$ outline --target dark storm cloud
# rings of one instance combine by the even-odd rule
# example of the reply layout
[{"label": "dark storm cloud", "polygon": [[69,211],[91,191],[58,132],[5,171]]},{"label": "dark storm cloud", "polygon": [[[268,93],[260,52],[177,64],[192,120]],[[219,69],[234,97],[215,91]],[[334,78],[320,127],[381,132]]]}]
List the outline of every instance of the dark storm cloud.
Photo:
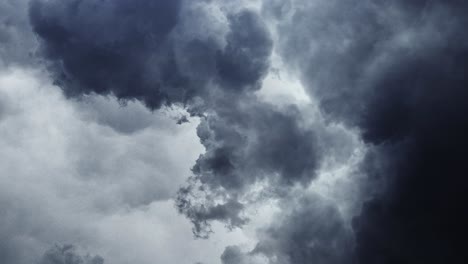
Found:
[{"label": "dark storm cloud", "polygon": [[186,214],[194,224],[196,234],[202,236],[209,230],[209,222],[213,220],[225,221],[228,226],[241,226],[247,220],[240,216],[244,207],[239,198],[254,184],[267,178],[279,189],[299,183],[305,185],[314,177],[318,158],[314,148],[315,136],[311,129],[302,128],[298,110],[293,107],[283,109],[258,101],[252,93],[260,88],[261,81],[269,69],[269,59],[273,46],[272,40],[265,24],[256,12],[246,10],[225,14],[227,28],[224,38],[225,45],[211,37],[194,38],[182,34],[191,28],[178,14],[190,8],[175,1],[143,1],[133,5],[128,1],[107,2],[73,1],[68,2],[48,1],[34,1],[30,11],[32,24],[41,41],[42,55],[51,62],[51,69],[60,86],[70,95],[79,95],[93,93],[106,94],[111,93],[122,99],[135,99],[143,101],[151,108],[157,108],[163,103],[184,103],[191,114],[203,116],[197,133],[206,150],[193,168],[194,181],[200,184],[206,197],[222,200],[217,204],[206,201],[199,206],[192,199],[192,192],[198,191],[193,186],[181,190],[178,204],[180,211]]},{"label": "dark storm cloud", "polygon": [[365,140],[372,149],[363,166],[375,188],[383,186],[378,194],[365,203],[361,213],[354,222],[359,263],[439,263],[443,262],[462,263],[468,258],[464,249],[466,214],[466,170],[468,142],[466,135],[468,131],[467,105],[465,99],[468,95],[467,82],[468,40],[464,32],[467,24],[466,14],[468,6],[465,1],[361,1],[357,4],[353,1],[324,1],[307,6],[306,1],[295,1],[297,5],[304,5],[291,13],[291,20],[279,25],[283,57],[293,66],[299,68],[311,94],[319,99],[321,107],[331,120],[342,120],[350,125],[359,127]]},{"label": "dark storm cloud", "polygon": [[40,54],[50,61],[49,65],[56,81],[68,95],[75,96],[94,93],[103,94],[113,94],[118,98],[127,100],[139,99],[152,109],[158,108],[163,104],[184,103],[196,96],[200,96],[207,101],[205,87],[209,80],[216,80],[220,82],[223,89],[243,89],[256,85],[268,68],[268,59],[273,45],[270,37],[258,15],[250,11],[243,11],[228,15],[228,29],[225,48],[219,41],[207,38],[192,37],[178,34],[178,32],[191,31],[185,20],[194,18],[179,17],[182,7],[181,1],[141,1],[137,3],[128,0],[112,1],[46,1],[36,0],[31,3],[30,16],[34,31],[40,37],[41,49]]},{"label": "dark storm cloud", "polygon": [[317,161],[315,157],[314,146],[315,134],[310,130],[300,126],[301,118],[298,110],[294,107],[285,110],[266,103],[261,103],[245,97],[241,102],[232,105],[224,111],[219,111],[216,116],[207,116],[198,128],[198,134],[203,145],[207,148],[207,152],[198,160],[196,165],[193,169],[195,174],[199,175],[202,182],[218,185],[226,190],[235,190],[242,189],[245,185],[254,183],[256,177],[260,178],[269,175],[278,175],[280,181],[285,184],[292,184],[299,182],[306,184],[313,176]]},{"label": "dark storm cloud", "polygon": [[248,261],[254,256],[260,255],[266,257],[271,264],[299,264],[312,263],[328,264],[355,263],[352,256],[353,244],[352,230],[348,227],[340,214],[334,205],[324,200],[318,196],[310,195],[306,197],[287,200],[281,207],[282,211],[276,216],[277,220],[270,227],[262,229],[259,233],[260,240],[254,249],[248,253],[243,253],[237,246],[227,247],[221,258],[224,264],[245,263],[254,263]]},{"label": "dark storm cloud", "polygon": [[127,0],[111,1],[44,1],[34,0],[31,4],[30,11],[31,23],[34,30],[41,40],[42,54],[51,61],[51,67],[57,82],[68,95],[77,95],[94,93],[103,94],[108,94],[112,93],[119,98],[128,99],[138,98],[153,108],[157,108],[167,99],[162,91],[162,86],[178,86],[182,78],[173,79],[173,75],[177,74],[171,50],[166,47],[169,34],[176,24],[180,5],[180,1],[131,1]]},{"label": "dark storm cloud", "polygon": [[57,245],[45,252],[38,264],[104,264],[104,259],[99,256],[94,256],[86,255],[82,256],[77,253],[73,245],[65,245],[61,246]]},{"label": "dark storm cloud", "polygon": [[[285,110],[269,104],[259,102],[251,98],[246,97],[238,102],[233,103],[225,102],[226,109],[218,109],[217,115],[210,115],[203,119],[198,129],[198,136],[207,150],[197,161],[193,169],[195,183],[201,184],[203,192],[207,192],[211,195],[222,194],[222,198],[238,199],[255,184],[267,180],[274,192],[281,193],[282,189],[299,183],[305,186],[315,177],[315,173],[319,160],[316,144],[316,135],[310,129],[301,127],[301,118],[297,109],[293,107]],[[210,229],[207,220],[214,219],[227,221],[230,226],[240,226],[246,222],[238,215],[243,210],[230,210],[232,214],[217,214],[215,218],[213,214],[201,213],[207,210],[212,211],[224,212],[227,208],[220,211],[220,207],[230,207],[230,202],[208,206],[204,204],[198,209],[191,207],[187,211],[186,204],[190,202],[191,192],[181,191],[179,198],[179,209],[184,212],[188,212],[190,219],[195,223],[199,223],[195,229],[195,234],[204,236],[205,229]]]},{"label": "dark storm cloud", "polygon": [[346,115],[345,121],[357,111],[361,111],[360,106],[363,89],[362,81],[366,76],[368,64],[373,61],[382,44],[386,40],[393,29],[387,25],[385,20],[386,9],[383,1],[360,1],[358,5],[353,1],[346,0],[342,1],[299,1],[293,1],[297,8],[284,9],[284,5],[272,4],[266,4],[273,1],[267,1],[264,6],[265,13],[275,13],[277,8],[289,10],[290,19],[278,25],[279,35],[279,49],[282,55],[290,65],[299,69],[305,82],[309,85],[305,87],[317,99],[325,113],[333,117]]},{"label": "dark storm cloud", "polygon": [[123,100],[140,100],[153,110],[165,104],[181,104],[193,115],[201,116],[198,135],[206,151],[196,162],[190,184],[179,191],[177,206],[193,223],[195,236],[207,237],[212,220],[222,221],[230,228],[244,225],[248,219],[244,216],[245,196],[257,184],[263,185],[285,204],[282,216],[263,232],[257,247],[249,254],[242,254],[238,248],[228,248],[222,258],[225,263],[248,262],[251,255],[260,254],[269,258],[271,263],[349,263],[354,255],[360,263],[456,263],[466,255],[463,245],[466,206],[462,204],[466,197],[465,171],[468,127],[466,76],[468,47],[465,33],[467,4],[462,1],[375,1],[327,0],[265,1],[263,13],[269,19],[276,19],[278,42],[275,47],[289,69],[299,71],[304,85],[330,123],[343,123],[358,130],[371,150],[361,166],[368,175],[370,188],[376,188],[352,224],[357,244],[353,245],[352,235],[337,208],[316,197],[296,201],[287,196],[291,188],[307,186],[315,177],[323,155],[327,153],[322,147],[327,145],[315,129],[305,126],[299,110],[294,107],[281,107],[259,101],[255,94],[269,69],[273,41],[263,20],[255,11],[222,11],[226,24],[222,33],[198,32],[190,16],[181,16],[193,3],[207,5],[212,2],[168,1],[46,1],[34,0],[30,9],[32,27],[39,38],[41,51],[56,81],[69,96],[93,94],[112,94]]},{"label": "dark storm cloud", "polygon": [[[363,263],[415,262],[436,263],[443,261],[453,263],[463,263],[468,258],[463,243],[467,233],[463,231],[467,222],[466,211],[467,192],[466,169],[468,142],[466,138],[468,130],[467,105],[465,99],[468,95],[467,85],[468,53],[467,39],[463,35],[467,20],[463,18],[468,6],[443,6],[451,11],[434,22],[442,24],[447,19],[451,19],[453,24],[448,28],[441,27],[445,40],[422,53],[415,52],[398,59],[391,64],[386,74],[375,83],[375,88],[383,91],[371,97],[369,103],[374,111],[368,114],[363,123],[365,138],[372,142],[394,140],[398,142],[389,146],[383,145],[379,158],[389,160],[392,166],[388,171],[377,170],[373,176],[391,178],[391,187],[384,195],[369,202],[364,206],[363,213],[356,223],[360,251]],[[440,7],[434,6],[427,12],[437,12]],[[382,242],[374,244],[375,237],[380,237]],[[395,246],[391,241],[400,241],[399,246]]]},{"label": "dark storm cloud", "polygon": [[266,73],[269,66],[269,58],[272,48],[272,41],[264,23],[261,21],[259,16],[251,12],[242,12],[239,14],[229,16],[231,30],[226,37],[227,45],[223,52],[217,54],[217,68],[219,76],[221,80],[221,84],[232,89],[242,89],[257,84]]}]

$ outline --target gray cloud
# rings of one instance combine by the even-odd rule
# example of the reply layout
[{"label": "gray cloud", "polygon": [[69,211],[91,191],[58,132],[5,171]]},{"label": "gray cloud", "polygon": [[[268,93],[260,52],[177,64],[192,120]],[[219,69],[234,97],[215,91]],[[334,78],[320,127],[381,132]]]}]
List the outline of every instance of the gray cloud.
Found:
[{"label": "gray cloud", "polygon": [[[252,190],[252,186],[260,182],[267,183],[271,190],[279,194],[286,188],[299,184],[306,186],[315,176],[315,171],[318,167],[319,159],[317,152],[318,146],[315,142],[317,138],[314,132],[308,128],[302,127],[299,110],[293,107],[286,109],[281,109],[269,104],[259,102],[252,98],[247,97],[235,104],[227,102],[223,106],[231,106],[225,110],[219,110],[217,114],[202,119],[198,132],[201,142],[207,150],[198,160],[192,170],[194,174],[193,185],[179,193],[180,208],[182,212],[187,212],[191,220],[196,224],[195,233],[203,235],[205,228],[210,229],[206,222],[211,219],[224,220],[228,221],[230,226],[240,226],[246,222],[239,215],[243,210],[231,210],[231,214],[221,214],[213,215],[214,212],[223,212],[229,208],[219,211],[220,207],[230,207],[230,199],[242,199],[242,196]],[[191,207],[187,208],[187,204],[192,204],[197,195],[191,196],[191,190],[197,191],[197,184],[201,185],[202,193],[207,193],[207,197],[211,196],[217,197],[225,201],[220,204],[213,204],[211,209],[206,209],[206,202],[199,208],[200,212],[207,210],[213,213],[194,213]],[[243,208],[240,203],[237,208]]]},{"label": "gray cloud", "polygon": [[361,167],[369,177],[369,183],[374,189],[365,203],[361,215],[354,220],[359,263],[404,263],[421,262],[428,263],[451,262],[456,263],[467,257],[461,246],[465,235],[460,233],[464,226],[466,206],[462,202],[466,196],[460,186],[465,186],[466,182],[461,176],[465,170],[462,165],[466,160],[466,155],[461,154],[466,148],[465,132],[467,124],[465,103],[460,98],[466,97],[466,40],[463,33],[467,21],[464,15],[468,7],[464,1],[360,1],[300,1],[292,1],[294,6],[283,20],[279,21],[278,29],[282,54],[290,66],[298,69],[310,95],[318,100],[322,110],[330,121],[340,120],[361,130],[363,138],[372,148]]},{"label": "gray cloud", "polygon": [[32,33],[31,27],[29,23],[28,14],[28,0],[5,0],[0,3],[0,69],[13,65],[24,65],[33,63],[33,55],[37,43]]},{"label": "gray cloud", "polygon": [[[172,23],[160,25],[156,23],[140,30],[131,30],[147,17],[151,6],[135,5],[132,13],[141,16],[122,31],[108,32],[109,25],[116,19],[120,19],[119,12],[130,13],[125,1],[108,6],[104,3],[94,6],[86,2],[59,3],[35,1],[30,11],[32,24],[41,41],[44,56],[52,62],[52,71],[59,80],[68,80],[60,84],[67,94],[84,94],[95,93],[104,94],[111,93],[122,99],[139,99],[151,108],[158,108],[162,102],[188,103],[187,108],[192,115],[205,115],[197,132],[207,152],[201,156],[193,169],[195,176],[211,195],[226,196],[220,192],[223,188],[230,193],[241,192],[244,186],[271,175],[279,177],[278,181],[290,184],[297,182],[305,184],[312,178],[316,160],[312,145],[314,140],[313,133],[299,127],[298,112],[292,109],[285,112],[259,102],[251,95],[245,95],[259,89],[261,80],[268,71],[272,42],[266,26],[256,12],[246,10],[225,14],[227,28],[223,48],[220,42],[212,38],[194,39],[180,35],[185,31],[183,17],[178,23],[177,12],[172,14],[174,6],[167,7],[162,1],[159,11],[164,12],[163,8],[170,8]],[[200,207],[201,212],[195,212],[186,198],[181,196],[182,209],[195,224],[211,219],[225,220],[235,227],[246,222],[237,214],[242,212],[239,197],[233,197],[225,204],[212,204],[213,208]],[[92,38],[92,32],[82,31],[86,26],[80,16],[91,7],[104,12],[104,20],[87,19],[97,31],[95,36],[102,36],[102,40]],[[157,69],[156,76],[163,78],[149,85],[144,71]],[[189,76],[199,86],[196,91],[183,90],[192,85],[183,85]],[[157,32],[156,38],[138,42],[139,38]],[[124,80],[113,81],[113,77],[107,78],[110,73],[117,78],[131,78],[132,84]],[[185,100],[194,96],[201,97],[201,104]],[[108,59],[95,61],[103,52]],[[271,139],[279,143],[274,146],[270,146]],[[134,57],[141,58],[135,67]],[[107,45],[107,41],[114,41],[114,46]],[[189,12],[187,7],[182,7],[183,12]],[[235,130],[230,130],[229,126],[239,127]],[[184,191],[180,193],[189,195],[191,191]],[[114,52],[120,49],[123,55]],[[175,44],[178,38],[182,42]],[[147,64],[151,58],[151,67]],[[209,85],[208,80],[215,82]]]},{"label": "gray cloud", "polygon": [[209,31],[198,36],[182,35],[193,26],[184,20],[195,19],[194,24],[201,18],[179,17],[179,12],[189,13],[189,6],[182,9],[180,1],[144,1],[138,4],[126,0],[115,2],[72,1],[65,3],[54,1],[33,1],[30,10],[31,23],[35,32],[41,40],[41,55],[48,59],[50,68],[56,81],[64,90],[67,95],[76,96],[95,93],[104,95],[112,94],[121,99],[139,99],[152,109],[160,108],[162,104],[180,103],[184,104],[197,96],[209,101],[206,89],[207,82],[211,80],[220,82],[223,89],[242,89],[249,86],[255,86],[268,67],[268,60],[272,44],[269,35],[261,21],[254,12],[244,10],[227,16],[226,42],[225,48],[219,40],[211,38]]},{"label": "gray cloud", "polygon": [[[259,241],[253,250],[246,253],[236,246],[227,247],[224,252],[221,258],[223,264],[240,263],[264,263],[279,264],[298,263],[298,264],[314,262],[323,264],[342,263],[354,263],[353,250],[353,235],[352,230],[334,205],[317,195],[306,194],[304,197],[284,199],[281,203],[281,211],[274,216],[276,220],[272,222],[271,226],[258,229]],[[266,262],[259,262],[259,255],[268,261]]]},{"label": "gray cloud", "polygon": [[[296,263],[300,264],[313,262],[326,264],[337,263],[353,263],[352,251],[353,249],[353,241],[352,232],[338,211],[333,204],[329,204],[318,197],[314,196],[300,199],[296,204],[288,204],[280,216],[280,220],[264,231],[264,235],[252,253],[260,253],[269,257],[272,263]],[[291,208],[289,212],[287,208]]]},{"label": "gray cloud", "polygon": [[[168,113],[152,113],[139,102],[128,102],[128,108],[122,108],[115,98],[96,98],[87,102],[66,100],[57,88],[52,86],[41,71],[16,69],[0,73],[0,95],[7,109],[0,124],[0,235],[3,239],[0,245],[0,262],[7,264],[25,264],[36,263],[45,251],[55,243],[76,245],[86,251],[100,253],[110,263],[128,263],[133,260],[144,264],[175,261],[179,263],[191,263],[198,259],[209,264],[218,258],[226,244],[220,243],[216,245],[209,241],[193,241],[189,222],[179,216],[174,208],[172,199],[198,156],[203,149],[196,136],[197,119],[191,119],[191,123],[177,125]],[[101,112],[125,116],[132,115],[135,111],[152,121],[145,128],[141,128],[132,134],[122,133],[95,118]],[[217,232],[221,241],[239,240],[239,233],[227,234],[222,230]],[[176,249],[182,247],[187,254],[177,257]],[[200,254],[200,247],[211,247],[212,251]]]},{"label": "gray cloud", "polygon": [[[13,178],[20,188],[6,188],[2,194],[1,234],[10,240],[0,245],[0,256],[8,263],[26,263],[43,251],[47,241],[63,241],[70,235],[79,243],[102,246],[87,234],[74,237],[72,229],[60,224],[62,231],[39,231],[49,222],[57,224],[60,218],[77,217],[76,212],[68,207],[85,206],[87,221],[116,216],[116,212],[139,213],[169,199],[186,178],[190,166],[194,163],[188,183],[179,190],[175,207],[192,222],[194,235],[207,238],[219,221],[233,231],[248,225],[257,203],[267,200],[280,201],[280,211],[268,225],[257,230],[258,244],[248,252],[241,246],[228,247],[220,258],[223,263],[257,263],[260,257],[271,263],[393,263],[397,262],[454,263],[464,258],[463,242],[465,186],[464,173],[467,125],[466,112],[466,62],[465,13],[468,7],[464,1],[359,1],[291,0],[239,1],[234,4],[223,1],[82,1],[32,0],[29,10],[29,26],[26,17],[26,1],[1,3],[0,11],[6,17],[0,21],[1,62],[5,66],[28,64],[36,66],[27,53],[35,48],[35,36],[39,44],[37,54],[56,83],[71,100],[66,103],[59,93],[26,90],[22,95],[8,88],[0,90],[0,115],[4,176],[0,180],[6,184]],[[264,100],[272,81],[263,84],[265,76],[275,74],[280,81],[282,72],[297,74],[309,97],[307,106],[291,103],[286,99]],[[332,188],[336,175],[366,174],[367,183],[350,183],[344,190],[355,190],[358,194],[337,194],[341,188]],[[40,212],[36,208],[50,199],[58,214]],[[350,162],[361,149],[364,143],[368,150],[364,159]],[[115,249],[113,260],[122,258],[121,262],[132,258]],[[17,84],[4,76],[1,80],[5,86]],[[38,224],[23,215],[37,215]],[[200,146],[192,134],[196,125]],[[7,74],[19,78],[26,77],[13,71]],[[347,163],[343,172],[339,172],[341,163]],[[352,202],[343,202],[343,197],[352,197]],[[110,238],[107,243],[125,243]],[[44,116],[54,116],[53,122]]]},{"label": "gray cloud", "polygon": [[[68,95],[77,95],[95,93],[106,95],[112,93],[118,97],[127,99],[138,98],[153,108],[158,108],[166,99],[167,95],[161,91],[161,87],[178,86],[179,78],[174,79],[172,75],[177,74],[171,51],[165,47],[169,34],[176,24],[179,9],[180,1],[141,1],[137,3],[131,1],[124,0],[120,1],[66,1],[32,1],[30,11],[31,23],[34,30],[42,40],[41,44],[42,54],[51,61],[50,66],[56,80]],[[160,65],[160,69],[155,65]]]},{"label": "gray cloud", "polygon": [[221,260],[223,264],[245,264],[249,263],[249,261],[248,257],[244,255],[244,254],[239,247],[235,246],[227,246],[225,250],[221,256]]},{"label": "gray cloud", "polygon": [[45,252],[43,256],[39,262],[39,264],[104,264],[104,259],[99,256],[90,256],[89,254],[84,256],[77,254],[73,245],[65,245],[61,246],[57,245],[53,248],[52,248]]},{"label": "gray cloud", "polygon": [[[269,71],[273,42],[267,26],[256,11],[248,10],[220,11],[219,28],[211,27],[203,33],[189,33],[191,29],[208,23],[212,17],[203,18],[191,16],[191,12],[209,7],[212,2],[182,2],[182,6],[170,6],[170,24],[151,24],[146,28],[133,28],[148,17],[151,6],[134,5],[131,13],[125,1],[115,3],[111,6],[107,3],[92,5],[86,1],[65,3],[35,1],[30,11],[32,24],[41,41],[42,53],[50,62],[49,66],[56,80],[68,95],[79,96],[90,94],[112,94],[123,100],[138,100],[143,102],[151,109],[160,108],[162,104],[183,104],[190,114],[200,116],[201,120],[197,133],[206,151],[200,156],[192,169],[193,175],[187,186],[180,189],[176,207],[193,222],[195,236],[207,238],[211,231],[211,222],[216,220],[224,223],[231,229],[245,225],[248,221],[245,210],[249,202],[247,197],[255,191],[255,186],[263,185],[260,192],[268,192],[267,196],[284,197],[292,187],[306,188],[315,177],[321,162],[321,155],[328,152],[337,139],[325,133],[326,125],[319,120],[312,126],[305,121],[300,110],[294,105],[282,107],[261,101],[254,93],[260,89],[263,78]],[[131,24],[122,24],[124,30],[108,31],[113,21],[120,20],[120,14],[141,15]],[[80,16],[92,8],[104,13],[85,22]],[[111,115],[105,120],[110,126],[122,130],[122,126],[116,127]],[[288,8],[273,12],[276,17],[283,14]],[[92,31],[85,31],[86,26],[96,28]],[[168,7],[161,3],[159,12]],[[156,35],[152,38],[147,39],[154,31]]]},{"label": "gray cloud", "polygon": [[230,25],[230,31],[226,37],[227,44],[223,52],[218,53],[216,58],[218,74],[221,80],[221,84],[229,89],[243,89],[253,86],[258,89],[258,83],[267,72],[269,65],[269,59],[273,44],[268,31],[264,23],[258,15],[252,12],[244,11],[237,14],[231,15],[228,18]]}]

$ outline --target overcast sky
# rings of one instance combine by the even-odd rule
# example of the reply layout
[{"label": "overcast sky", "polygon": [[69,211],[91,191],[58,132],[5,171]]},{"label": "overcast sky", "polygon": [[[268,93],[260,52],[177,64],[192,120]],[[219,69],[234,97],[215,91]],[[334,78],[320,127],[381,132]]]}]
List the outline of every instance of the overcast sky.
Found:
[{"label": "overcast sky", "polygon": [[89,0],[0,0],[0,264],[327,264],[466,263],[467,184],[468,144],[468,38],[466,33],[468,5],[467,1],[417,0]]}]

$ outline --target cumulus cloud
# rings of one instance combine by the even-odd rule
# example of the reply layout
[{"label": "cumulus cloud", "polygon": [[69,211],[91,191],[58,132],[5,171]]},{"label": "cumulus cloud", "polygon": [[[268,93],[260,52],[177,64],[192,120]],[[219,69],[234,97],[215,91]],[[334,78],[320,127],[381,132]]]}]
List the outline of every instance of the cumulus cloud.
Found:
[{"label": "cumulus cloud", "polygon": [[[106,95],[111,93],[121,99],[139,99],[152,109],[160,108],[163,104],[179,103],[184,104],[199,95],[207,101],[207,81],[222,82],[220,88],[236,90],[255,85],[268,68],[268,60],[272,44],[264,25],[255,13],[245,10],[232,14],[224,14],[227,25],[225,30],[226,39],[213,39],[209,31],[194,36],[182,34],[192,29],[191,19],[195,20],[193,24],[210,22],[208,21],[198,22],[199,17],[190,17],[190,7],[181,8],[181,1],[142,1],[137,4],[124,0],[111,2],[77,1],[33,1],[30,10],[31,23],[35,33],[40,37],[41,49],[40,54],[50,61],[49,66],[56,81],[69,96],[77,96],[94,93]],[[179,17],[180,12],[189,16]]]},{"label": "cumulus cloud", "polygon": [[[192,116],[201,116],[197,132],[205,151],[198,159],[192,169],[193,174],[187,186],[180,189],[176,204],[180,212],[186,215],[194,225],[194,236],[207,238],[211,231],[211,222],[217,220],[225,223],[230,229],[244,226],[249,219],[245,212],[250,202],[270,197],[285,198],[293,187],[306,188],[317,175],[317,171],[322,165],[322,155],[333,149],[340,136],[326,133],[328,125],[321,119],[306,122],[303,111],[293,104],[280,106],[264,101],[254,93],[261,88],[264,77],[271,72],[270,59],[273,49],[273,38],[268,26],[255,8],[227,10],[222,2],[185,2],[155,6],[145,2],[130,7],[126,1],[94,3],[84,1],[76,2],[34,1],[30,11],[32,25],[40,40],[42,50],[41,55],[49,61],[48,65],[53,77],[68,96],[80,97],[93,94],[112,95],[125,101],[137,99],[153,110],[164,105],[183,105]],[[219,28],[211,27],[205,32],[189,34],[190,30],[214,20],[213,16],[205,18],[189,16],[195,10],[205,10],[210,8],[219,10]],[[156,12],[169,12],[168,23],[149,23],[148,27],[134,28],[149,18],[151,7]],[[121,15],[128,16],[132,23],[116,22],[119,30],[110,31],[113,21],[121,21]],[[81,18],[84,12],[93,9],[96,15],[85,21]],[[83,30],[88,27],[96,28],[92,31]],[[213,32],[218,32],[217,37],[213,37]]]},{"label": "cumulus cloud", "polygon": [[[23,264],[37,263],[45,252],[55,244],[73,244],[82,251],[101,255],[109,263],[127,263],[133,261],[140,263],[172,263],[192,263],[197,260],[210,264],[215,264],[228,241],[244,241],[244,236],[238,232],[228,233],[219,228],[214,238],[224,242],[216,244],[212,241],[193,241],[189,222],[175,212],[172,199],[179,187],[184,181],[197,157],[203,150],[196,136],[197,119],[181,125],[175,124],[174,117],[179,115],[178,111],[152,113],[140,103],[128,101],[128,107],[121,107],[116,99],[98,97],[81,101],[66,100],[57,87],[53,86],[40,70],[11,69],[0,74],[1,105],[5,110],[0,121],[0,169],[0,233],[3,239],[0,245],[0,262],[7,264]],[[144,126],[136,126],[131,134],[109,125],[108,115],[131,116],[135,114],[146,121]],[[186,255],[178,257],[176,248],[184,248]],[[212,248],[209,252],[199,252],[202,247]]]},{"label": "cumulus cloud", "polygon": [[[246,184],[253,183],[267,175],[279,175],[280,181],[289,184],[296,182],[307,183],[313,176],[316,159],[313,147],[314,137],[312,132],[300,127],[298,113],[292,108],[284,113],[273,106],[260,103],[251,92],[260,89],[262,79],[268,71],[272,42],[269,31],[257,12],[250,10],[241,10],[224,14],[227,26],[222,44],[210,38],[203,40],[199,38],[192,40],[180,34],[188,24],[178,21],[179,5],[160,2],[155,6],[146,2],[136,5],[130,5],[125,1],[112,3],[104,2],[97,4],[78,2],[59,3],[54,1],[34,1],[30,11],[33,28],[41,40],[42,55],[49,60],[53,75],[67,95],[112,94],[121,99],[138,99],[151,108],[159,108],[162,103],[185,103],[191,115],[204,115],[198,134],[206,150],[193,168],[194,178],[207,186],[206,190],[220,199],[232,201],[225,204],[212,204],[213,208],[199,209],[206,212],[189,213],[196,209],[192,208],[186,198],[182,197],[183,207],[189,207],[180,211],[192,215],[204,216],[199,220],[190,217],[194,223],[204,221],[203,217],[227,221],[236,226],[245,223],[237,214],[242,206],[237,197],[228,198],[220,192],[220,188],[233,192],[242,190]],[[142,28],[133,28],[152,16],[151,9],[168,14],[167,23],[154,23]],[[192,68],[183,67],[184,63],[190,63],[195,71],[203,69],[201,77],[208,80],[194,80],[199,86],[193,91],[186,90],[190,85],[182,85],[186,79],[198,75],[191,72]],[[120,14],[139,16],[130,23],[117,26],[123,30],[109,31],[113,21],[121,21]],[[97,10],[96,15],[105,12],[96,18],[85,20],[79,18],[89,9]],[[171,45],[179,37],[186,46]],[[177,58],[186,57],[179,68]],[[130,80],[109,79],[109,75]],[[83,30],[88,27],[95,28],[98,32]],[[135,66],[133,57],[142,59]],[[145,75],[145,71],[155,70],[154,74]],[[278,141],[275,146],[269,145],[271,140]],[[154,38],[146,39],[149,34],[155,34]],[[229,126],[240,128],[230,131]],[[196,101],[195,97],[200,98],[201,104]],[[219,208],[230,205],[228,209]],[[222,216],[215,216],[218,211]],[[195,67],[201,64],[204,68]],[[102,40],[92,37],[99,36]]]},{"label": "cumulus cloud", "polygon": [[[157,86],[166,86],[171,80],[172,71],[161,70],[153,73],[148,65],[162,47],[170,32],[176,24],[180,1],[141,1],[137,3],[130,1],[121,1],[32,1],[30,10],[31,18],[31,23],[35,32],[43,39],[42,48],[44,56],[51,59],[51,67],[57,82],[61,84],[67,94],[74,95],[87,94],[94,92],[101,94],[113,93],[120,98],[140,98],[152,107],[158,107],[165,98]],[[170,56],[162,59],[161,64],[171,67],[174,62]]]},{"label": "cumulus cloud", "polygon": [[296,263],[308,263],[312,260],[317,263],[355,263],[353,252],[354,243],[352,229],[334,203],[315,193],[300,194],[295,193],[287,199],[282,199],[279,205],[279,211],[273,215],[274,219],[269,226],[258,228],[258,242],[254,248],[247,251],[238,246],[231,246],[226,248],[221,258],[223,264],[240,263],[252,264],[257,263],[283,264]]},{"label": "cumulus cloud", "polygon": [[259,242],[253,251],[254,254],[263,254],[269,258],[271,263],[308,263],[312,260],[317,263],[353,263],[352,255],[353,243],[352,231],[346,224],[339,212],[334,205],[322,200],[319,196],[312,196],[298,199],[298,201],[288,202],[283,209],[278,221],[263,231]]},{"label": "cumulus cloud", "polygon": [[[388,1],[286,0],[225,1],[221,0],[133,1],[50,0],[6,1],[0,5],[0,40],[1,46],[0,111],[1,183],[0,234],[8,239],[0,243],[0,257],[7,263],[31,263],[56,241],[88,246],[113,263],[195,263],[323,263],[456,263],[465,257],[463,246],[466,201],[464,173],[467,125],[465,97],[467,45],[464,30],[468,5],[463,1]],[[194,260],[196,244],[210,247],[213,240],[196,240],[184,244],[191,257],[184,258],[172,252],[191,224],[196,238],[219,237],[226,239]],[[57,246],[43,256],[43,261],[102,262],[76,254],[71,247]],[[149,247],[139,244],[134,253],[122,251],[129,243],[127,238],[154,243],[160,256],[148,255]],[[12,70],[12,66],[45,67],[48,71]],[[219,236],[219,222],[233,233]],[[155,228],[148,217],[155,217],[164,228]],[[148,238],[148,229],[160,236],[158,241]],[[256,210],[267,211],[271,219],[259,215]],[[176,218],[176,210],[188,218]],[[136,220],[143,228],[132,226]],[[37,209],[47,203],[47,210]],[[128,227],[130,232],[116,231]]]},{"label": "cumulus cloud", "polygon": [[[249,193],[256,184],[262,182],[268,184],[273,192],[280,193],[283,189],[296,184],[302,184],[307,185],[315,176],[318,161],[315,145],[316,137],[313,131],[301,126],[299,111],[293,107],[285,110],[275,109],[275,106],[259,102],[253,103],[246,97],[239,105],[233,105],[228,112],[221,112],[216,115],[204,118],[197,130],[202,143],[206,149],[205,154],[199,158],[192,170],[195,175],[193,179],[195,184],[180,192],[179,205],[182,212],[187,212],[192,221],[206,223],[210,218],[221,220],[226,219],[230,226],[240,226],[246,222],[239,215],[243,210],[227,210],[233,213],[215,215],[203,213],[192,213],[193,208],[186,206],[192,203],[196,196],[190,197],[190,190],[198,188],[196,184],[201,184],[202,192],[208,192],[208,196],[219,197],[220,203],[211,205],[217,208],[221,207],[230,207],[233,199],[242,201],[242,196]],[[195,229],[196,233],[203,232],[204,224]],[[203,203],[199,209],[204,212],[208,203]],[[241,209],[243,205],[237,202],[237,208]]]},{"label": "cumulus cloud", "polygon": [[[370,197],[354,224],[356,234],[359,263],[374,263],[415,262],[435,263],[446,261],[457,263],[465,255],[460,247],[464,235],[460,234],[465,217],[460,214],[464,209],[465,194],[461,189],[466,183],[462,176],[464,169],[461,164],[465,157],[461,153],[466,147],[465,133],[467,121],[465,104],[461,98],[466,97],[465,80],[466,42],[462,34],[466,19],[462,14],[468,6],[462,1],[445,2],[441,1],[361,1],[357,4],[351,1],[292,1],[294,7],[278,25],[283,55],[291,65],[298,68],[311,96],[319,100],[321,108],[330,120],[340,120],[361,130],[363,139],[370,144],[372,148],[362,167],[370,178],[368,183],[379,189],[380,193]],[[267,10],[274,7],[266,5]]]}]

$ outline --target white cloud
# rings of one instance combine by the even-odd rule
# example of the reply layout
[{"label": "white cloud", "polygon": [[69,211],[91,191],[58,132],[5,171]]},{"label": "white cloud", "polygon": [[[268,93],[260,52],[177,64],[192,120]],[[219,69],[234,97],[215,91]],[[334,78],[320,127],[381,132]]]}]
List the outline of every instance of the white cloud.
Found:
[{"label": "white cloud", "polygon": [[[131,263],[185,263],[190,264],[200,261],[207,264],[219,262],[219,257],[227,244],[244,243],[248,240],[241,231],[227,232],[222,226],[215,226],[217,233],[209,240],[193,240],[190,223],[182,216],[177,214],[171,197],[190,174],[190,168],[203,149],[196,135],[197,119],[178,126],[174,120],[182,110],[149,112],[139,102],[129,102],[127,107],[121,107],[115,99],[99,97],[76,101],[71,101],[64,98],[59,88],[52,86],[42,71],[16,68],[3,71],[0,76],[0,236],[7,241],[0,243],[0,256],[8,262],[20,264],[32,263],[48,248],[55,243],[72,243],[93,254],[100,254],[106,259],[106,263],[118,264]],[[122,116],[122,124],[116,116]]]}]

